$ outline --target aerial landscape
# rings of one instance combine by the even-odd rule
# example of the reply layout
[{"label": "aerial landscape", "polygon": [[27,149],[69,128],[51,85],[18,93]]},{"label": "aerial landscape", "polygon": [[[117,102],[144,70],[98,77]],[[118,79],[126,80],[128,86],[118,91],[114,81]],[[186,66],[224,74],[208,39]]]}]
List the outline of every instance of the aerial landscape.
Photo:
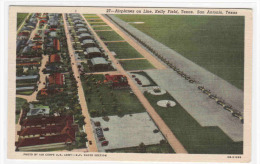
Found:
[{"label": "aerial landscape", "polygon": [[16,59],[16,69],[15,150],[23,152],[95,152],[118,153],[211,154],[243,154],[244,92],[244,16],[155,15],[101,14],[67,13],[17,13]]}]

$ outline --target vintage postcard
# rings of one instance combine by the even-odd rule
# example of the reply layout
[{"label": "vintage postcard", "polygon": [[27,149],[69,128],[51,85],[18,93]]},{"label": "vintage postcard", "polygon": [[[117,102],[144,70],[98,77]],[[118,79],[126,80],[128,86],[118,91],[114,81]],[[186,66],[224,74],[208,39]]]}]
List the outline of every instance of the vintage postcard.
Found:
[{"label": "vintage postcard", "polygon": [[225,162],[249,162],[251,158],[251,91],[252,27],[252,9],[163,8],[86,7],[69,7],[9,6],[9,83],[8,136],[8,159],[64,160],[141,161]]}]

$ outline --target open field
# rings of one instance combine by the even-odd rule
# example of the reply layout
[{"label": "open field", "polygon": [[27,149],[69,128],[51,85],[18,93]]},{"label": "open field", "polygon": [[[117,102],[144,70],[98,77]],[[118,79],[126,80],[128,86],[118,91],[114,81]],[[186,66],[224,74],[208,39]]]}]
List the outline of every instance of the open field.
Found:
[{"label": "open field", "polygon": [[109,87],[105,84],[99,83],[101,84],[96,85],[97,81],[103,82],[104,78],[104,75],[91,75],[93,76],[88,76],[88,79],[86,79],[87,76],[81,77],[82,83],[84,90],[88,108],[90,112],[91,117],[109,116],[116,115],[122,116],[126,114],[137,113],[143,112],[146,110],[144,108],[137,98],[135,94],[130,93],[131,90],[129,89],[114,90]]},{"label": "open field", "polygon": [[27,17],[28,13],[17,13],[17,29],[19,27],[26,17]]},{"label": "open field", "polygon": [[146,22],[142,24],[130,24],[133,26],[160,42],[183,55],[183,56],[187,58],[227,81],[240,89],[243,89],[244,49],[244,17],[202,16],[174,16],[142,15],[115,15],[118,17],[127,22]]},{"label": "open field", "polygon": [[104,22],[94,22],[88,21],[91,26],[94,25],[106,25],[106,23]]},{"label": "open field", "polygon": [[111,27],[109,26],[93,26],[93,29],[96,30],[111,30]]},{"label": "open field", "polygon": [[[185,110],[178,102],[167,93],[163,95],[159,96],[155,96],[150,94],[146,92],[145,95],[151,104],[169,127],[184,146],[189,153],[196,154],[243,154],[243,142],[233,142],[220,128],[216,127],[204,127],[200,126],[196,120],[188,113]],[[168,108],[160,107],[155,103],[160,100],[173,100],[177,105],[173,107]]]},{"label": "open field", "polygon": [[115,32],[113,31],[99,31],[97,32],[96,32],[103,41],[119,41],[124,39]]},{"label": "open field", "polygon": [[107,46],[110,51],[114,51],[116,54],[116,58],[122,59],[129,58],[140,58],[144,57],[131,46],[130,47],[129,43],[125,42],[118,42],[116,43],[106,43]]},{"label": "open field", "polygon": [[125,70],[140,70],[151,69],[155,68],[150,62],[145,59],[142,59],[138,60],[124,60],[120,61],[121,64]]}]

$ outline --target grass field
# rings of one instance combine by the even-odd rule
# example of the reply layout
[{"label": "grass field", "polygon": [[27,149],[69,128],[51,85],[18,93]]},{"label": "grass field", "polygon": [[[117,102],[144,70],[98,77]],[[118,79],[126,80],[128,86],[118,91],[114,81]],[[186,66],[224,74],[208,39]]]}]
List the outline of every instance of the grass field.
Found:
[{"label": "grass field", "polygon": [[96,84],[97,81],[103,82],[105,78],[104,75],[93,75],[87,79],[86,78],[87,76],[83,77],[81,76],[82,83],[84,90],[87,103],[88,107],[91,117],[109,116],[116,115],[120,115],[122,116],[126,114],[138,113],[145,112],[144,108],[137,98],[135,94],[131,94],[129,89],[124,89],[118,90],[112,89],[105,84],[101,84],[97,85]]},{"label": "grass field", "polygon": [[30,95],[36,90],[29,90],[25,91],[17,91],[16,94],[25,95]]},{"label": "grass field", "polygon": [[[165,143],[166,144],[147,145],[146,146],[146,153],[175,153],[174,151],[169,144]],[[112,153],[140,153],[139,149],[137,148],[139,147],[128,147],[130,148],[126,148],[116,149],[108,150],[105,152]]]},{"label": "grass field", "polygon": [[[155,96],[145,92],[145,96],[151,104],[176,136],[180,141],[189,153],[196,154],[243,154],[243,142],[233,142],[220,128],[216,127],[204,127],[200,126],[196,120],[190,115],[185,111],[181,105],[167,93],[167,94],[159,96]],[[159,107],[156,103],[160,100],[171,100],[175,101],[177,105],[173,107],[167,108]]]},{"label": "grass field", "polygon": [[213,73],[226,80],[238,88],[243,89],[244,51],[244,17],[237,16],[233,17],[227,16],[180,16],[140,15],[115,15],[118,17],[127,22],[146,22],[143,24],[130,24],[160,42],[178,52],[182,55]]},{"label": "grass field", "polygon": [[82,15],[86,18],[98,18],[100,17],[95,14],[84,14]]},{"label": "grass field", "polygon": [[143,70],[156,68],[147,60],[145,59],[141,59],[139,60],[124,60],[120,61],[120,63],[126,71],[127,70]]},{"label": "grass field", "polygon": [[115,32],[113,31],[99,31],[97,32],[96,32],[100,37],[103,41],[117,41],[122,40],[124,39]]},{"label": "grass field", "polygon": [[93,29],[96,30],[111,30],[111,27],[109,26],[93,26]]},{"label": "grass field", "polygon": [[118,42],[116,43],[106,43],[106,44],[110,51],[114,51],[117,55],[116,54],[116,58],[122,59],[129,58],[142,58],[143,56],[138,52],[130,45],[126,42]]},{"label": "grass field", "polygon": [[106,25],[106,23],[104,22],[92,22],[88,21],[91,26],[94,25]]},{"label": "grass field", "polygon": [[85,18],[87,19],[89,23],[94,22],[104,22],[105,23],[102,19],[92,18]]},{"label": "grass field", "polygon": [[16,98],[16,111],[18,111],[20,112],[16,112],[16,123],[18,123],[19,118],[22,106],[25,102],[26,102],[28,101],[22,98]]},{"label": "grass field", "polygon": [[27,17],[28,13],[17,13],[17,29],[19,27],[26,17]]}]

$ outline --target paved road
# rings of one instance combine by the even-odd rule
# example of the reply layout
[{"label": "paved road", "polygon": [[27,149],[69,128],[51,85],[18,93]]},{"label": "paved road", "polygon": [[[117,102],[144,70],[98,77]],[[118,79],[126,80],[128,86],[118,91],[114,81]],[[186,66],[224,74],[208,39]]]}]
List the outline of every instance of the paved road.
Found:
[{"label": "paved road", "polygon": [[108,20],[108,19],[101,15],[97,15],[106,23],[126,41],[142,55],[154,66],[158,69],[166,69],[166,66],[159,61],[152,55],[143,47],[136,42],[135,40],[130,37],[123,31]]},{"label": "paved road", "polygon": [[137,97],[143,105],[144,106],[146,110],[155,122],[158,127],[163,134],[166,138],[168,142],[175,151],[177,153],[188,153],[186,150],[180,142],[158,114],[145,97],[136,85],[134,81],[132,80],[130,76],[123,68],[119,63],[112,53],[109,50],[104,43],[95,32],[87,21],[82,14],[81,14],[86,23],[89,27],[89,28],[92,32],[94,36],[104,49],[109,56],[109,57],[114,64],[117,68],[117,69],[121,74],[125,75],[128,79],[129,84],[131,88]]},{"label": "paved road", "polygon": [[88,140],[91,141],[92,141],[92,145],[89,145],[88,150],[89,148],[89,152],[96,152],[98,151],[94,135],[93,130],[91,124],[90,116],[88,111],[87,104],[85,98],[84,92],[80,78],[77,78],[81,76],[80,75],[77,66],[77,64],[72,64],[72,63],[76,63],[75,54],[72,45],[71,37],[70,37],[67,25],[64,14],[63,15],[64,27],[67,39],[69,54],[71,58],[71,62],[72,69],[74,73],[75,78],[77,82],[78,89],[79,101],[80,104],[82,109],[82,113],[85,118],[85,123],[86,121],[85,127],[85,131],[87,135]]}]

